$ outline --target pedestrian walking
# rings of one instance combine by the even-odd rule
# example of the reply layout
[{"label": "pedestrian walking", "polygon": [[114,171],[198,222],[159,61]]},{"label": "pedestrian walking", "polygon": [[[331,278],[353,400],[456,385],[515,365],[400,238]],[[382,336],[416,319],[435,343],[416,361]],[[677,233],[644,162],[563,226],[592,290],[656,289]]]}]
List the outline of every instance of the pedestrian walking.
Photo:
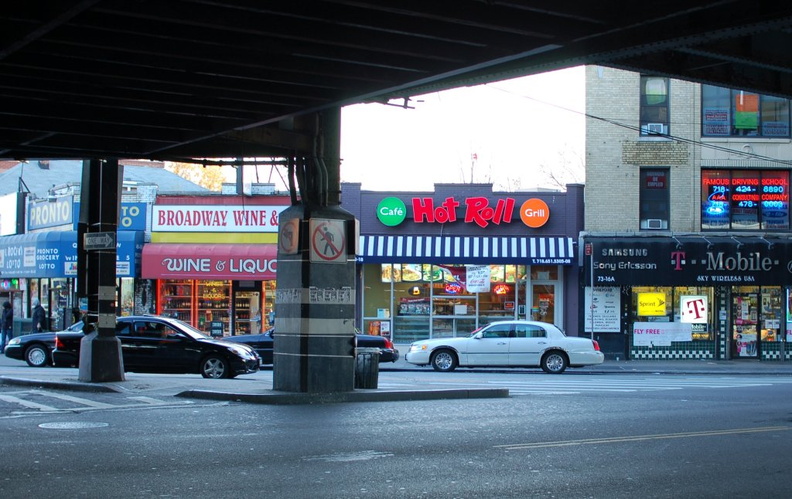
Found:
[{"label": "pedestrian walking", "polygon": [[31,332],[35,333],[45,331],[47,330],[46,319],[46,313],[44,309],[41,305],[39,299],[34,298],[32,302],[33,308],[31,318],[32,316],[32,321]]},{"label": "pedestrian walking", "polygon": [[13,307],[9,301],[4,301],[2,309],[2,314],[0,317],[0,353],[4,353],[4,348],[13,337]]}]

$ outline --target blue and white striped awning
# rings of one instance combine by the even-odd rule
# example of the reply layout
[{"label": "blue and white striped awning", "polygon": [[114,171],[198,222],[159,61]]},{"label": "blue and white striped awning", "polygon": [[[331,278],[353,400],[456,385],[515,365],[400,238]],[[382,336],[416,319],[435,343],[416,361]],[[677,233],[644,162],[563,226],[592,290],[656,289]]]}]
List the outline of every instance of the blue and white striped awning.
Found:
[{"label": "blue and white striped awning", "polygon": [[369,235],[360,237],[357,259],[358,263],[424,263],[447,264],[532,264],[569,265],[574,262],[574,254],[573,239],[568,237],[481,237],[459,236],[402,236]]}]

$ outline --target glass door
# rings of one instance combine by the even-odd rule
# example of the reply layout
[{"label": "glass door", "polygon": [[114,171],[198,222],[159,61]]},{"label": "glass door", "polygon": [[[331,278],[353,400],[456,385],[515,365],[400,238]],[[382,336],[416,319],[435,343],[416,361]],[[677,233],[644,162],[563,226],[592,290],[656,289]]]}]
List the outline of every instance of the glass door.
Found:
[{"label": "glass door", "polygon": [[234,293],[234,327],[233,334],[237,335],[244,334],[257,334],[261,333],[262,318],[260,294],[258,291],[242,291],[236,290]]},{"label": "glass door", "polygon": [[732,287],[732,311],[731,358],[758,358],[759,305],[760,301],[759,288],[750,286]]},{"label": "glass door", "polygon": [[556,317],[556,284],[542,284],[532,283],[531,288],[530,314],[529,316],[530,320],[540,321],[553,324],[559,324]]}]

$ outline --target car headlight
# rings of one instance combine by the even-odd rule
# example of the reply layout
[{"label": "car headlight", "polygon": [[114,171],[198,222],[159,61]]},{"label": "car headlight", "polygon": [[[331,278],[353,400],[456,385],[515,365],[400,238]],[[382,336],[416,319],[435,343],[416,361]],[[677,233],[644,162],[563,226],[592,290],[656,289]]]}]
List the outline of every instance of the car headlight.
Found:
[{"label": "car headlight", "polygon": [[232,346],[228,349],[238,356],[244,358],[255,358],[255,352],[246,348],[239,346]]},{"label": "car headlight", "polygon": [[424,351],[428,349],[428,346],[425,344],[412,344],[410,347],[410,352],[413,352]]},{"label": "car headlight", "polygon": [[21,340],[20,336],[16,338],[12,338],[8,343],[8,345],[13,345],[20,344]]}]

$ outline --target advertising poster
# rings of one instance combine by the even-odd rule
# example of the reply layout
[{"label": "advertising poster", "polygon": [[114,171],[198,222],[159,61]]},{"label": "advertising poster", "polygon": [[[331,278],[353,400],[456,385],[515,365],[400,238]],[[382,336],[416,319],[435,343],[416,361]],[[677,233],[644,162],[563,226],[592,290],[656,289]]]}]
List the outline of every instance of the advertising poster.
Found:
[{"label": "advertising poster", "polygon": [[692,325],[689,323],[673,322],[636,322],[633,326],[633,346],[671,346],[671,342],[679,342],[692,341]]},{"label": "advertising poster", "polygon": [[488,265],[469,265],[467,268],[467,291],[471,293],[490,292],[490,269]]},{"label": "advertising poster", "polygon": [[621,331],[620,324],[620,310],[621,306],[620,297],[620,292],[618,287],[595,287],[592,297],[591,287],[587,287],[585,295],[585,311],[584,330],[587,332],[598,332],[603,333],[610,332],[617,333]]}]

